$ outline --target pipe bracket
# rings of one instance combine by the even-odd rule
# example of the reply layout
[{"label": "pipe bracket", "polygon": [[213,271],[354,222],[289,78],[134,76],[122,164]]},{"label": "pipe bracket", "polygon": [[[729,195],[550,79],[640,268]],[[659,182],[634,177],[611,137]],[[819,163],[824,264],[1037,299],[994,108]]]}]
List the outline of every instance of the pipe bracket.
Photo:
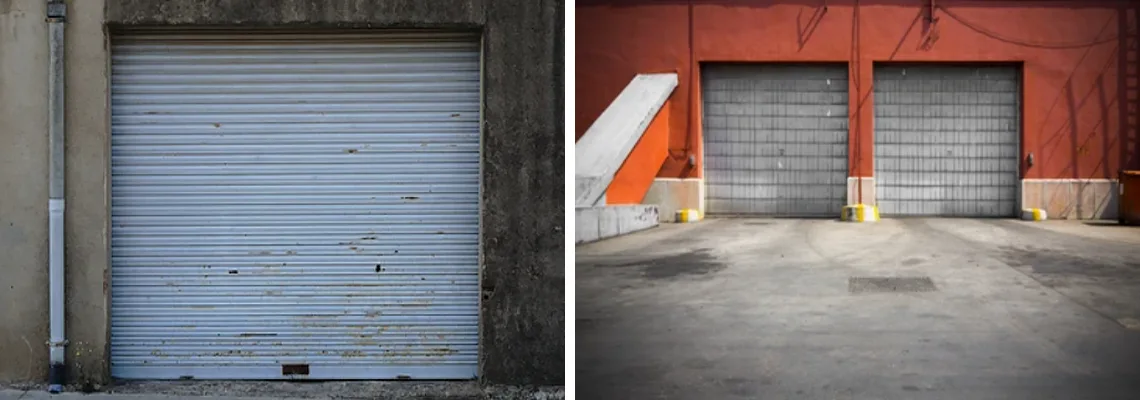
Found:
[{"label": "pipe bracket", "polygon": [[66,4],[63,2],[50,1],[47,5],[47,17],[49,20],[59,20],[61,23],[66,17]]}]

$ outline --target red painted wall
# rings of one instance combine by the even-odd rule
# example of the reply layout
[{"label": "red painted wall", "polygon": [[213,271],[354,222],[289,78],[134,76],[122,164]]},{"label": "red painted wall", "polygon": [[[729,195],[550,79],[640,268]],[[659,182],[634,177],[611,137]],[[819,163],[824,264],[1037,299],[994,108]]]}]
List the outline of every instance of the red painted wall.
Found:
[{"label": "red painted wall", "polygon": [[669,125],[670,104],[668,100],[651,122],[614,177],[606,192],[606,203],[611,205],[624,204],[641,204],[667,154],[670,134]]},{"label": "red painted wall", "polygon": [[[681,0],[594,0],[576,6],[576,133],[579,137],[636,73],[669,70],[678,70],[680,83],[672,97],[669,123],[670,155],[657,175],[661,177],[700,177],[700,117],[699,77],[692,72],[700,62],[846,62],[850,72],[850,176],[872,176],[872,66],[877,62],[994,62],[1019,64],[1023,70],[1022,173],[1025,178],[1115,178],[1120,167],[1140,168],[1140,137],[1137,133],[1137,70],[1135,3],[1128,1],[936,1],[935,23],[928,23],[925,17],[931,2],[920,0],[765,0],[692,0],[692,6]],[[697,154],[697,168],[687,167],[687,153]],[[1024,161],[1027,153],[1034,152],[1035,164],[1029,168]]]}]

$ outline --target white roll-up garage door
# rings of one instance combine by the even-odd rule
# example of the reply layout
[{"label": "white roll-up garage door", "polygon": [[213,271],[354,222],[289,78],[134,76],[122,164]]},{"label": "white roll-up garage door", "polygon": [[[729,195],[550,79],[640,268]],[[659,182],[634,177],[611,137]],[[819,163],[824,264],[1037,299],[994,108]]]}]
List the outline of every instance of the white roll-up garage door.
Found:
[{"label": "white roll-up garage door", "polygon": [[702,80],[706,208],[709,214],[752,214],[790,216],[839,216],[846,199],[848,124],[848,89],[847,70],[843,65],[731,64],[706,66],[702,70]]},{"label": "white roll-up garage door", "polygon": [[472,379],[477,366],[480,151],[480,45],[477,35],[441,33],[327,34],[217,32],[194,34],[144,33],[116,37],[112,49],[112,263],[111,373],[116,378],[275,379]]},{"label": "white roll-up garage door", "polygon": [[883,215],[955,216],[960,217],[1002,217],[1016,215],[1018,202],[1019,154],[1018,138],[1019,110],[1018,70],[1015,66],[927,65],[876,66],[874,73],[875,143],[875,176],[878,206]]}]

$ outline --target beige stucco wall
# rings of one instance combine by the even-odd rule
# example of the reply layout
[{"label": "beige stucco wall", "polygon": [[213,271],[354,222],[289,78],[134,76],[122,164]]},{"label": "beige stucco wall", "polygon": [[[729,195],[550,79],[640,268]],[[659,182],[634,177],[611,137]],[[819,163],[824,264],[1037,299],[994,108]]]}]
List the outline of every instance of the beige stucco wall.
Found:
[{"label": "beige stucco wall", "polygon": [[0,0],[0,144],[0,188],[4,196],[0,199],[0,318],[0,354],[4,354],[4,361],[0,363],[0,382],[39,380],[46,376],[48,326],[46,316],[48,311],[47,276],[47,163],[45,157],[47,150],[47,98],[42,96],[47,84],[46,64],[48,55],[46,41],[27,38],[46,38],[45,3],[37,0]]},{"label": "beige stucco wall", "polygon": [[[45,381],[47,374],[48,307],[47,160],[47,29],[44,0],[0,0],[0,137],[5,145],[0,146],[0,247],[0,305],[0,353],[6,357],[0,364],[0,382]],[[108,265],[107,242],[108,189],[106,175],[108,171],[107,74],[107,49],[103,25],[103,0],[75,0],[69,2],[66,30],[66,163],[66,290],[67,294],[66,325],[69,371],[76,383],[101,382],[106,366],[107,309],[104,280]]]}]

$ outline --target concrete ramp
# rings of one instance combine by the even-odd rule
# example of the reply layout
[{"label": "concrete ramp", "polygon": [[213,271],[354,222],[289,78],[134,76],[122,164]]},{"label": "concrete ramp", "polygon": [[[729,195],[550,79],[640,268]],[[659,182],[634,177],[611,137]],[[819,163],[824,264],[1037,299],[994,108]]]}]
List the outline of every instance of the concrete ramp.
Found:
[{"label": "concrete ramp", "polygon": [[605,205],[605,193],[617,172],[678,84],[677,74],[672,73],[638,74],[607,108],[576,143],[575,200],[576,207],[592,207]]}]

